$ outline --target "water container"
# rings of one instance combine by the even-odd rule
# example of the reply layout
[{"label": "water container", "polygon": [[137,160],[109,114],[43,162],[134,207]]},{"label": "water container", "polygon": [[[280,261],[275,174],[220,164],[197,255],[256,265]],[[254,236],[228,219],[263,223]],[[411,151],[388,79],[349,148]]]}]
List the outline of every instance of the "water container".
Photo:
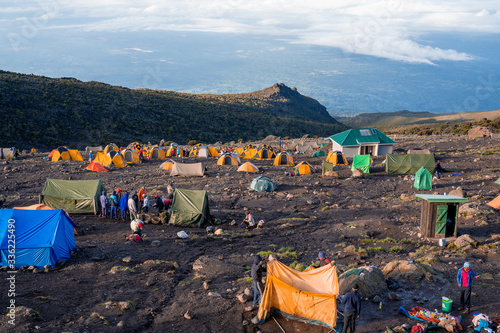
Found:
[{"label": "water container", "polygon": [[451,312],[452,308],[453,302],[452,300],[448,298],[443,296],[442,299],[442,311],[445,312]]},{"label": "water container", "polygon": [[439,238],[439,246],[446,246],[446,240],[445,238],[441,238],[440,240]]}]

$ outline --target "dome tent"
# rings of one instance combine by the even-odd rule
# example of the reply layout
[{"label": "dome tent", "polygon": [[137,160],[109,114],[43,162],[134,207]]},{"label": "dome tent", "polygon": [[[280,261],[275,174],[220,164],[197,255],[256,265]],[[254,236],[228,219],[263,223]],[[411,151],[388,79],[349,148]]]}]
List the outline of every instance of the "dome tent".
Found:
[{"label": "dome tent", "polygon": [[254,178],[250,186],[250,189],[254,191],[261,192],[265,191],[266,192],[270,192],[275,191],[277,187],[275,183],[269,178],[264,176],[261,176]]}]

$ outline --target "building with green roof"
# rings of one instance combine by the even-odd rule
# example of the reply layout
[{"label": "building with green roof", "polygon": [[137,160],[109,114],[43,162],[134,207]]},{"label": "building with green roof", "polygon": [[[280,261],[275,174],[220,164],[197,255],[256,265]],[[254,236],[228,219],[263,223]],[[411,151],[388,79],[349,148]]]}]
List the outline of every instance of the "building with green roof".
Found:
[{"label": "building with green roof", "polygon": [[360,129],[351,129],[334,135],[328,138],[332,141],[332,151],[340,151],[347,157],[352,157],[355,155],[361,155],[370,154],[373,156],[380,156],[390,154],[392,153],[393,145],[397,143],[391,139],[386,135],[375,128],[364,128]]}]

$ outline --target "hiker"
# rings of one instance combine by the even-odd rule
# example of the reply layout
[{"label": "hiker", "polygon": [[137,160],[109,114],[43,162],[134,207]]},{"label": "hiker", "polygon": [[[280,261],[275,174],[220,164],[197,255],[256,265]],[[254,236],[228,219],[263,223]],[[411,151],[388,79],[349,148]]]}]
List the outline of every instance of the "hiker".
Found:
[{"label": "hiker", "polygon": [[89,154],[89,162],[93,161],[92,160],[92,156],[93,157],[92,151],[90,151]]},{"label": "hiker", "polygon": [[138,156],[139,154],[139,158],[141,164],[142,163],[144,158],[143,154],[143,150],[142,147],[139,151]]},{"label": "hiker", "polygon": [[251,277],[253,280],[254,285],[254,289],[253,306],[258,306],[260,304],[264,289],[262,282],[262,274],[264,270],[265,272],[265,267],[263,267],[263,258],[259,255],[255,255],[253,264],[251,270]]},{"label": "hiker", "polygon": [[255,220],[252,214],[250,213],[248,213],[243,221],[243,224],[239,227],[241,227],[245,226],[250,228],[255,226]]},{"label": "hiker", "polygon": [[441,167],[440,162],[437,162],[435,165],[435,171],[437,171],[438,173],[442,173],[446,170],[445,169]]},{"label": "hiker", "polygon": [[320,261],[318,266],[316,267],[322,267],[326,265],[331,263],[329,259],[326,258],[326,255],[323,251],[319,251],[318,257]]},{"label": "hiker", "polygon": [[[458,309],[458,311],[466,310],[463,312],[467,314],[470,313],[471,303],[470,297],[471,297],[472,280],[471,277],[477,278],[478,280],[480,276],[475,274],[471,268],[471,264],[469,262],[465,262],[463,267],[458,270],[457,277],[457,282],[461,292],[460,297],[460,306]],[[467,309],[465,310],[465,306]]]},{"label": "hiker", "polygon": [[100,198],[101,208],[101,216],[103,217],[107,217],[109,201],[106,195],[106,191],[102,191],[102,194]]},{"label": "hiker", "polygon": [[119,208],[121,212],[121,219],[124,221],[128,220],[127,219],[128,206],[129,194],[130,193],[126,192],[119,202]]},{"label": "hiker", "polygon": [[164,208],[164,203],[162,199],[162,198],[157,195],[155,195],[155,202],[153,206],[154,208],[155,206],[158,210],[158,214],[159,213],[163,212]]},{"label": "hiker", "polygon": [[113,220],[116,217],[118,220],[118,214],[117,210],[119,205],[119,202],[118,197],[116,191],[113,191],[109,198],[110,208],[110,216]]},{"label": "hiker", "polygon": [[181,149],[177,148],[176,153],[177,156],[180,156],[180,150]]},{"label": "hiker", "polygon": [[169,209],[173,201],[173,194],[170,194],[166,197],[168,198],[164,200],[164,209],[167,210]]},{"label": "hiker", "polygon": [[144,195],[143,207],[142,208],[144,213],[148,213],[149,207],[149,199],[147,195]]},{"label": "hiker", "polygon": [[32,146],[30,153],[31,156],[34,156],[36,152],[35,148],[33,147]]},{"label": "hiker", "polygon": [[136,234],[142,237],[142,231],[143,223],[141,220],[137,219],[133,219],[130,224],[131,229],[133,234]]},{"label": "hiker", "polygon": [[358,283],[352,287],[352,291],[343,296],[340,302],[344,305],[344,309],[343,313],[344,317],[344,322],[343,326],[342,333],[347,333],[348,327],[349,329],[350,333],[355,333],[355,321],[357,317],[358,319],[360,314],[361,308],[361,297],[356,293],[359,289]]},{"label": "hiker", "polygon": [[135,194],[129,198],[127,204],[128,204],[128,208],[130,215],[131,220],[135,219],[137,215],[137,207],[136,202],[134,199]]},{"label": "hiker", "polygon": [[141,211],[144,204],[144,197],[146,193],[144,186],[139,190],[138,197],[138,211]]}]

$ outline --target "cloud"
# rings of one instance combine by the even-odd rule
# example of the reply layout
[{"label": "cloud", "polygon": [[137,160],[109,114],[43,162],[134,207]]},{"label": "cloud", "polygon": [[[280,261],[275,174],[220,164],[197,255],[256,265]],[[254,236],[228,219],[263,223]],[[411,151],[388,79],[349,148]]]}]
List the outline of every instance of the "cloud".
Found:
[{"label": "cloud", "polygon": [[[295,43],[335,47],[351,53],[369,55],[407,62],[432,64],[438,61],[461,61],[473,59],[473,56],[456,50],[427,45],[421,41],[421,36],[434,32],[457,33],[465,32],[484,33],[500,33],[500,14],[495,1],[482,0],[474,1],[459,0],[452,2],[440,0],[417,0],[411,3],[401,0],[353,0],[346,2],[323,0],[308,2],[301,0],[255,0],[251,1],[237,0],[145,0],[140,2],[129,0],[47,0],[54,5],[46,28],[68,28],[68,20],[75,22],[73,28],[86,31],[109,31],[116,32],[161,30],[180,31],[196,31],[238,34],[261,34]],[[14,20],[42,14],[44,10],[39,1],[25,1],[24,8],[12,6],[0,8],[0,12]]]}]

